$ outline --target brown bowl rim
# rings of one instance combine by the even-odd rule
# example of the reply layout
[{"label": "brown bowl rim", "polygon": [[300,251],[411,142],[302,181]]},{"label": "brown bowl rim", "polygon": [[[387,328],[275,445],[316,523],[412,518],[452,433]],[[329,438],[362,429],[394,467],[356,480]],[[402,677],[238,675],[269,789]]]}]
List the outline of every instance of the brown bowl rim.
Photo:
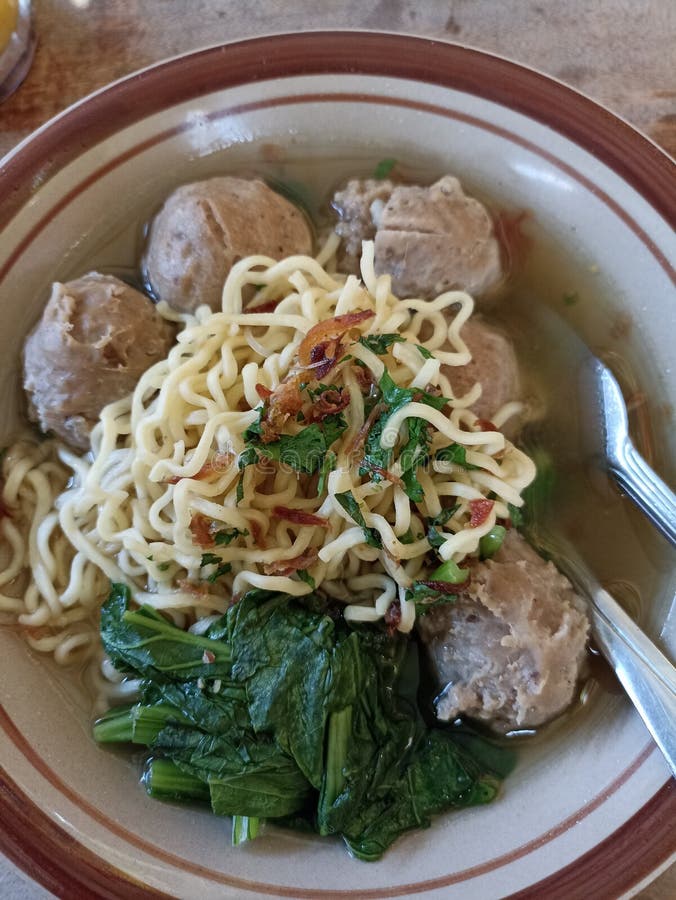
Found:
[{"label": "brown bowl rim", "polygon": [[[49,178],[96,143],[154,113],[211,92],[270,78],[327,74],[361,74],[405,79],[447,87],[501,104],[553,129],[594,155],[632,186],[673,228],[676,224],[676,186],[674,163],[661,149],[623,120],[583,94],[535,70],[481,50],[431,39],[398,34],[356,31],[313,31],[255,38],[203,49],[163,62],[129,76],[89,96],[51,120],[0,162],[0,218],[11,228],[11,218]],[[76,841],[25,794],[4,770],[0,775],[0,848],[32,877],[61,897],[160,897],[168,896],[134,880]],[[522,900],[539,897],[574,899],[578,897],[614,897],[626,893],[663,865],[676,846],[665,824],[676,817],[676,792],[673,781],[666,783],[637,813],[596,847],[543,880],[513,896]]]}]

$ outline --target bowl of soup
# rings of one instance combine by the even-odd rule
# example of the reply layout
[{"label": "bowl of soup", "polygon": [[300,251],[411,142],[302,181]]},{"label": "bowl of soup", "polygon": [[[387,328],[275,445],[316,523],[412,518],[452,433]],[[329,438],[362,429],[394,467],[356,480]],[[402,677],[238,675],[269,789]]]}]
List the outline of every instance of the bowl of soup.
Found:
[{"label": "bowl of soup", "polygon": [[134,896],[582,896],[626,893],[662,869],[674,847],[666,826],[675,804],[667,768],[638,717],[593,648],[584,599],[528,542],[528,520],[555,480],[558,526],[653,639],[673,654],[673,556],[648,523],[587,461],[542,445],[543,427],[563,421],[574,392],[574,372],[555,364],[556,338],[540,330],[532,308],[546,304],[609,363],[623,384],[635,442],[667,481],[674,476],[674,166],[653,144],[585,97],[529,69],[479,51],[426,39],[370,33],[322,32],[255,39],[189,54],[117,82],[54,119],[2,161],[0,295],[5,313],[3,384],[2,739],[5,774],[3,848],[53,889]]}]

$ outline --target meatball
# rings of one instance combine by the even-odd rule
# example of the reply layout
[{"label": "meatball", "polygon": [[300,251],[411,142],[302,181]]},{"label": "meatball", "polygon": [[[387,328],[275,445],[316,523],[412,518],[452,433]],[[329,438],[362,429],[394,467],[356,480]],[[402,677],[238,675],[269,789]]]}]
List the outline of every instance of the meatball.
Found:
[{"label": "meatball", "polygon": [[336,193],[331,204],[339,217],[334,230],[343,240],[343,249],[340,269],[358,274],[363,240],[374,240],[385,204],[389,199],[395,187],[391,181],[370,179],[365,180],[353,179],[347,183],[345,189]]},{"label": "meatball", "polygon": [[386,273],[392,275],[392,291],[400,297],[433,297],[449,289],[461,289],[478,296],[489,295],[503,278],[499,246],[489,214],[481,203],[465,194],[457,178],[447,175],[428,187],[413,185],[394,185],[390,182],[352,180],[334,197],[333,205],[341,219],[335,230],[346,239],[345,250],[347,256],[360,252],[362,240],[375,238],[375,267],[378,274]]},{"label": "meatball", "polygon": [[463,366],[444,366],[442,371],[449,379],[454,390],[455,396],[462,396],[468,392],[478,380],[481,384],[482,390],[481,396],[472,407],[478,418],[489,420],[507,402],[518,400],[522,397],[518,364],[513,345],[503,333],[480,318],[472,317],[462,326],[461,335],[465,341],[472,356],[471,362]]},{"label": "meatball", "polygon": [[307,220],[300,210],[261,181],[229,177],[217,177],[204,181],[183,185],[170,195],[151,224],[143,271],[155,295],[179,311],[188,312],[205,303],[215,310],[220,309],[223,284],[230,269],[240,259],[253,254],[262,254],[278,260],[288,255],[312,253],[312,235]]},{"label": "meatball", "polygon": [[443,688],[436,701],[437,716],[443,720],[452,720],[460,715],[484,721],[500,732],[540,725],[563,711],[573,700],[576,686],[583,669],[589,624],[585,603],[574,591],[569,581],[549,562],[545,562],[517,532],[511,530],[494,559],[477,564],[472,568],[469,586],[454,604],[435,607],[419,620],[419,629],[429,651]]},{"label": "meatball", "polygon": [[91,273],[68,283],[55,283],[41,319],[26,340],[23,357],[24,383],[29,403],[29,417],[45,431],[52,431],[72,446],[82,450],[88,449],[90,432],[104,406],[123,397],[134,389],[142,373],[157,361],[165,357],[173,341],[174,330],[157,312],[152,302],[143,294],[112,276]]}]

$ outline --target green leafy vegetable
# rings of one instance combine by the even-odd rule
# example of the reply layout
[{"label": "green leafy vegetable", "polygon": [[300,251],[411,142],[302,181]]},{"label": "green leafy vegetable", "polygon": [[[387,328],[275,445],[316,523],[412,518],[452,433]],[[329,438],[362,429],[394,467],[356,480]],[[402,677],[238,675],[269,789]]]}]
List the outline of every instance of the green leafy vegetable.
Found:
[{"label": "green leafy vegetable", "polygon": [[385,355],[393,344],[405,342],[405,339],[400,335],[396,333],[384,333],[382,334],[369,335],[361,336],[358,340],[358,342],[375,354],[378,355]]},{"label": "green leafy vegetable", "polygon": [[[231,654],[228,646],[205,637],[182,631],[171,624],[158,612],[146,606],[136,610],[129,609],[130,589],[124,584],[113,584],[107,601],[102,608],[100,629],[103,646],[116,667],[123,671],[133,670],[142,677],[151,677],[158,681],[192,678],[208,675],[216,677],[229,674]],[[204,660],[205,650],[214,654],[214,658],[208,665]]]},{"label": "green leafy vegetable", "polygon": [[216,554],[210,552],[202,554],[200,565],[202,567],[214,564],[221,564],[221,557]]},{"label": "green leafy vegetable", "polygon": [[435,527],[437,526],[444,525],[449,521],[459,508],[459,504],[453,505],[455,506],[442,508],[439,514],[435,516],[427,518],[428,525]]},{"label": "green leafy vegetable", "polygon": [[449,604],[455,602],[457,595],[440,591],[436,588],[424,583],[425,582],[417,581],[406,591],[406,598],[415,604],[416,615],[420,616],[425,614],[434,606]]},{"label": "green leafy vegetable", "polygon": [[287,180],[282,180],[272,177],[266,177],[266,182],[276,193],[280,194],[304,212],[311,222],[313,219],[312,211],[313,205],[311,195],[306,184],[300,181],[291,179]]},{"label": "green leafy vegetable", "polygon": [[[232,568],[231,564],[222,561],[221,557],[213,553],[203,553],[201,560],[201,567],[213,565],[217,565],[217,568],[207,576],[206,580],[210,583],[214,583],[221,576],[230,572]],[[224,532],[220,532],[220,534],[224,534]]]},{"label": "green leafy vegetable", "polygon": [[258,835],[260,829],[261,821],[258,817],[244,816],[233,816],[232,827],[232,845],[237,846],[248,841],[255,839]]},{"label": "green leafy vegetable", "polygon": [[[360,474],[370,474],[375,481],[380,479],[378,473],[373,474],[373,468],[388,470],[394,455],[393,449],[381,447],[381,439],[389,418],[404,406],[412,402],[420,402],[440,411],[449,401],[419,389],[398,387],[386,370],[378,381],[381,398],[386,410],[373,425],[366,438],[364,450],[364,464],[360,469]],[[417,477],[417,468],[427,462],[430,439],[429,424],[425,419],[411,418],[407,420],[408,438],[399,452],[399,460],[402,466],[401,476],[405,490],[410,499],[417,503],[424,499],[424,491]]]},{"label": "green leafy vegetable", "polygon": [[230,563],[225,562],[220,565],[215,571],[209,574],[206,580],[210,583],[215,583],[219,578],[228,573],[232,571],[232,567]]},{"label": "green leafy vegetable", "polygon": [[[214,813],[233,816],[233,843],[255,839],[263,820],[270,819],[284,826],[341,835],[351,853],[364,860],[377,859],[404,830],[428,826],[431,816],[447,808],[489,802],[513,760],[501,758],[501,750],[464,728],[427,728],[418,708],[419,663],[415,641],[368,626],[351,629],[343,619],[335,620],[324,613],[322,599],[315,595],[299,598],[262,591],[249,591],[200,637],[182,631],[149,608],[130,610],[128,589],[115,584],[102,612],[102,639],[114,664],[142,679],[139,703],[109,712],[93,726],[96,740],[146,744],[152,754],[142,778],[148,794],[159,799],[192,802],[210,801]],[[410,592],[423,603],[441,602],[420,582]]]},{"label": "green leafy vegetable", "polygon": [[247,447],[240,455],[238,462],[238,468],[241,473],[239,477],[236,489],[236,506],[242,501],[244,493],[244,468],[250,465],[255,464],[259,461],[259,457],[254,447]]},{"label": "green leafy vegetable", "polygon": [[425,347],[423,345],[417,344],[416,347],[419,352],[424,359],[431,359],[435,358],[433,353]]},{"label": "green leafy vegetable", "polygon": [[403,544],[410,544],[414,543],[415,539],[413,532],[411,526],[402,534],[398,536],[398,540]]},{"label": "green leafy vegetable", "polygon": [[320,496],[324,493],[329,473],[335,469],[337,460],[337,456],[333,451],[329,451],[326,455],[321,465],[317,487],[317,495]]},{"label": "green leafy vegetable", "polygon": [[314,423],[305,427],[296,435],[282,435],[276,440],[264,444],[260,438],[261,430],[261,418],[244,432],[244,439],[249,445],[249,449],[255,451],[259,455],[283,463],[300,472],[311,474],[319,470],[331,445],[342,435],[348,425],[340,413],[326,416],[320,424]]},{"label": "green leafy vegetable", "polygon": [[430,526],[427,533],[427,539],[429,543],[433,548],[437,549],[442,546],[447,538],[443,538],[435,526]]},{"label": "green leafy vegetable", "polygon": [[306,583],[314,590],[316,586],[314,579],[306,570],[302,569],[297,571],[297,574],[300,580]]},{"label": "green leafy vegetable", "polygon": [[254,447],[247,447],[240,455],[238,461],[238,468],[240,471],[250,465],[257,463],[259,459],[258,453]]},{"label": "green leafy vegetable", "polygon": [[435,459],[439,461],[447,461],[459,465],[468,470],[475,470],[480,468],[466,461],[466,455],[467,449],[463,446],[456,443],[440,449],[435,453]]},{"label": "green leafy vegetable", "polygon": [[214,542],[216,546],[228,546],[231,542],[239,537],[245,537],[249,535],[248,529],[241,530],[237,528],[234,528],[229,530],[220,530],[214,534]]},{"label": "green leafy vegetable", "polygon": [[364,534],[365,542],[370,546],[378,548],[382,546],[380,536],[377,530],[366,525],[365,520],[358,503],[351,491],[335,494],[335,498],[356,524],[360,526]]},{"label": "green leafy vegetable", "polygon": [[402,467],[401,477],[408,497],[414,502],[419,503],[424,500],[424,490],[417,477],[417,470],[420,465],[424,465],[428,459],[428,450],[431,438],[429,424],[425,419],[411,418],[408,422],[408,439],[401,450],[399,456],[399,462]]},{"label": "green leafy vegetable", "polygon": [[380,160],[376,166],[373,173],[373,178],[377,180],[383,180],[387,178],[397,164],[397,160],[394,158],[385,158]]},{"label": "green leafy vegetable", "polygon": [[185,772],[169,759],[151,758],[147,764],[141,780],[149,796],[159,800],[184,802],[209,801],[210,797],[209,787],[204,781]]}]

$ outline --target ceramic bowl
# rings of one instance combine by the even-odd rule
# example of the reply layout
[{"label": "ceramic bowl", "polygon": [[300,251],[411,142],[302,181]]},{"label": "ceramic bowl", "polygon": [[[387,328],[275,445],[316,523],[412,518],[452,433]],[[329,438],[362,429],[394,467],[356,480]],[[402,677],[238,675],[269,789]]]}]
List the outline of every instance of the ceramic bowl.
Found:
[{"label": "ceramic bowl", "polygon": [[[674,273],[676,189],[673,165],[658,148],[594,102],[537,72],[473,49],[399,35],[320,32],[260,38],[208,49],[162,63],[101,90],[48,123],[5,159],[0,170],[0,299],[4,323],[0,334],[3,431],[10,434],[21,411],[17,359],[22,340],[43,307],[50,282],[85,272],[95,263],[124,271],[137,256],[142,223],[175,184],[209,174],[276,165],[281,178],[288,160],[341,164],[346,175],[354,161],[383,156],[420,160],[438,171],[452,171],[500,208],[529,210],[530,230],[560,250],[550,276],[557,290],[576,272],[588,301],[569,313],[581,333],[608,352],[638,363],[640,388],[651,398],[653,441],[664,478],[673,477],[676,436],[670,417],[676,398]],[[676,798],[666,766],[631,707],[620,695],[601,692],[550,739],[526,745],[498,803],[438,818],[431,829],[402,838],[379,863],[366,864],[348,859],[339,843],[276,832],[242,849],[230,849],[228,823],[196,810],[157,804],[138,787],[136,761],[98,748],[89,737],[91,709],[70,678],[46,668],[6,629],[0,636],[1,695],[0,734],[4,772],[0,843],[5,851],[53,891],[63,896],[113,896],[386,898],[400,896],[459,898],[572,898],[628,896],[667,865],[672,848]],[[674,651],[674,635],[668,616],[674,593],[674,573],[655,548],[658,537],[637,517],[628,516],[624,543],[599,562],[604,578],[622,582],[628,557],[639,555],[649,574],[645,627]],[[580,532],[591,546],[595,536],[580,523]],[[564,383],[556,402],[568,402]]]}]

